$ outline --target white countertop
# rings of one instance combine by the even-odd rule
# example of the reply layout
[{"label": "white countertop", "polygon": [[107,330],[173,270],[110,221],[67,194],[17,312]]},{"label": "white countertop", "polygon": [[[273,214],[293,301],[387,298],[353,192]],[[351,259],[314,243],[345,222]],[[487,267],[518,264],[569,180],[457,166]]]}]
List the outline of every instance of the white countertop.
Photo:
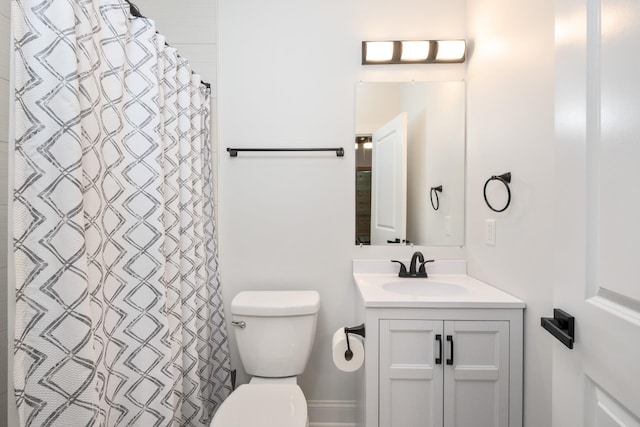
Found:
[{"label": "white countertop", "polygon": [[[359,260],[354,260],[354,281],[365,307],[376,307],[380,308],[389,307],[438,308],[525,308],[523,301],[485,283],[465,274],[461,274],[461,270],[466,270],[466,264],[462,261],[451,261],[441,262],[437,261],[432,265],[427,265],[427,271],[434,271],[427,279],[399,278],[397,273],[389,273],[387,268],[390,263],[397,272],[398,266],[387,260],[378,263],[367,260],[363,263]],[[397,284],[401,282],[406,283],[418,291],[414,293],[392,291],[386,288],[388,284]],[[440,287],[445,291],[437,291],[431,294],[428,289],[421,289],[422,286],[435,288]],[[446,291],[447,284],[453,285],[451,294]],[[442,272],[449,270],[457,274],[447,274]],[[451,269],[446,267],[456,267]]]}]

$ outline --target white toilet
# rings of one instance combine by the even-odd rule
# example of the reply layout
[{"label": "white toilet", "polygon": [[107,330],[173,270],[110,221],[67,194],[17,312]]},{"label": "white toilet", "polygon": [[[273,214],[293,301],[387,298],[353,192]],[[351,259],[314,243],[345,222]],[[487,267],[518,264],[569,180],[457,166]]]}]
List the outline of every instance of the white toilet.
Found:
[{"label": "white toilet", "polygon": [[313,346],[320,300],[318,291],[245,291],[236,295],[231,304],[232,321],[241,360],[246,372],[253,376],[248,384],[239,386],[223,403],[212,420],[211,427],[308,427],[307,406],[304,394],[297,384],[296,376],[304,371]]}]

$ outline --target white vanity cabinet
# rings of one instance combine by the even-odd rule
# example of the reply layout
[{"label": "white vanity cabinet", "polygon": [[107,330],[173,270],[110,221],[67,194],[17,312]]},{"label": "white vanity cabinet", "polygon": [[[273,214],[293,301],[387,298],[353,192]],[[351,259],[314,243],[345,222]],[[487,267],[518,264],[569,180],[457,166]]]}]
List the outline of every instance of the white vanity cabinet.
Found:
[{"label": "white vanity cabinet", "polygon": [[357,427],[522,427],[523,383],[523,318],[524,302],[465,274],[432,274],[426,279],[401,279],[384,271],[363,271],[361,264],[368,268],[370,261],[354,263],[354,281],[356,285],[356,323],[365,323],[365,366],[357,372],[356,387]]},{"label": "white vanity cabinet", "polygon": [[408,319],[379,319],[379,359],[378,363],[379,379],[379,427],[498,426],[509,427],[509,379],[510,373],[509,322],[504,320],[495,321]]}]

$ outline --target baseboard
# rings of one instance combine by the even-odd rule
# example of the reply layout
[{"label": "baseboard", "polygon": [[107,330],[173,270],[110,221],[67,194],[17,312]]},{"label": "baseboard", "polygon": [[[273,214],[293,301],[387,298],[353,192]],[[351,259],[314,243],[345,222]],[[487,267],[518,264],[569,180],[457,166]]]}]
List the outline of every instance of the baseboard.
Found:
[{"label": "baseboard", "polygon": [[355,401],[342,400],[338,401],[334,400],[311,400],[307,402],[309,422],[309,427],[355,427],[356,423],[356,406]]}]

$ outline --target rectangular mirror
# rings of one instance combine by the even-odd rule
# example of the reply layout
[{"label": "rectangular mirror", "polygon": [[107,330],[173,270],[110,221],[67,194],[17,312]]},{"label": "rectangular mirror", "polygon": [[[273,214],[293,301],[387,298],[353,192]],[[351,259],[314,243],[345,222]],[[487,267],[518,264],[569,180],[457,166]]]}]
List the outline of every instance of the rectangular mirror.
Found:
[{"label": "rectangular mirror", "polygon": [[355,134],[356,160],[356,229],[355,244],[360,245],[450,245],[461,246],[464,242],[465,160],[465,81],[444,81],[440,82],[356,83]]}]

